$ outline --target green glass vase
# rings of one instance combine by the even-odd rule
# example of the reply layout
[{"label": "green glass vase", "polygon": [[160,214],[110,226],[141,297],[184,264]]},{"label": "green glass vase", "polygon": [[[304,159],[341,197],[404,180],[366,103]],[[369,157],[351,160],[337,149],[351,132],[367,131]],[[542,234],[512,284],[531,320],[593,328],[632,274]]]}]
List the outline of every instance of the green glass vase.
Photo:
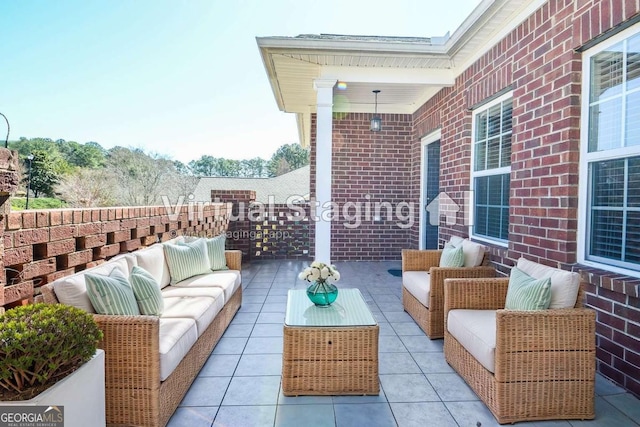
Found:
[{"label": "green glass vase", "polygon": [[313,282],[307,288],[306,293],[309,298],[316,306],[323,307],[329,306],[331,304],[336,300],[338,293],[338,289],[335,285],[325,282]]}]

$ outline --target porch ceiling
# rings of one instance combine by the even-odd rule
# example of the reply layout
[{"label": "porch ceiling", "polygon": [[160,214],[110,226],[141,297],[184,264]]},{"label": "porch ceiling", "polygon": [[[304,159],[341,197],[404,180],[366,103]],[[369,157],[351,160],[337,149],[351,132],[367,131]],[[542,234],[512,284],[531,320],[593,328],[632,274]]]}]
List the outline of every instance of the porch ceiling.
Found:
[{"label": "porch ceiling", "polygon": [[257,41],[276,101],[280,110],[297,114],[300,142],[305,147],[310,141],[310,115],[316,111],[316,94],[312,82],[317,79],[332,79],[345,84],[334,86],[334,111],[374,113],[374,90],[380,90],[378,97],[378,113],[411,114],[444,87],[453,86],[456,77],[482,54],[538,8],[546,0],[483,0],[455,32],[441,37],[392,37],[319,34],[290,37],[258,37]]}]

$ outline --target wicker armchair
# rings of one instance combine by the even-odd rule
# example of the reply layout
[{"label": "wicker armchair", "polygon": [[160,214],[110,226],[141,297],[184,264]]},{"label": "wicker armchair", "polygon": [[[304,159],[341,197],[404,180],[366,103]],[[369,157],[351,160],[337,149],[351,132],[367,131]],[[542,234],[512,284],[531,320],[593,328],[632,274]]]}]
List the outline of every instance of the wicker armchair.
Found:
[{"label": "wicker armchair", "polygon": [[402,250],[402,266],[403,278],[408,271],[416,271],[429,272],[429,285],[428,304],[425,305],[403,286],[403,294],[402,298],[404,310],[408,313],[426,334],[431,339],[444,338],[444,280],[448,278],[470,278],[495,277],[495,269],[489,266],[489,253],[485,252],[481,265],[477,267],[460,267],[452,268],[439,266],[442,250]]},{"label": "wicker armchair", "polygon": [[[595,311],[581,307],[584,292],[579,293],[575,308],[524,311],[504,310],[509,278],[495,278],[491,279],[455,280],[446,280],[444,312],[445,326],[444,349],[445,359],[463,378],[492,412],[500,424],[522,421],[559,419],[593,419],[595,415],[594,403],[595,395]],[[495,310],[495,332],[494,373],[487,369],[450,334],[448,327],[449,313],[455,309],[486,310]]]}]

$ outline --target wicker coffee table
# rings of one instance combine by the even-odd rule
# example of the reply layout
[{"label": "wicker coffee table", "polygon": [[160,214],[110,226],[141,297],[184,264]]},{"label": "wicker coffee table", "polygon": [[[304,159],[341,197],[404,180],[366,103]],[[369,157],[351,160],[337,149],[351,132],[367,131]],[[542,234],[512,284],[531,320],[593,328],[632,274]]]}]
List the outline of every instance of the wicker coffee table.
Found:
[{"label": "wicker coffee table", "polygon": [[284,338],[282,380],[283,394],[287,396],[304,395],[379,395],[378,358],[378,347],[379,327],[358,289],[340,289],[337,299],[330,307],[315,307],[307,297],[305,290],[289,290],[284,328]]}]

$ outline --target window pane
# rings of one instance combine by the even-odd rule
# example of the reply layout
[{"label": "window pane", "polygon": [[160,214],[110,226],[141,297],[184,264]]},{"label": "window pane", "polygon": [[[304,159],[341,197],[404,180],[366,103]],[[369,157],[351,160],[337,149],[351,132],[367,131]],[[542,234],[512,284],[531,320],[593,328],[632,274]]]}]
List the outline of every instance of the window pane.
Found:
[{"label": "window pane", "polygon": [[625,246],[625,255],[624,260],[628,262],[636,263],[640,264],[640,212],[629,212],[627,216],[627,222]]},{"label": "window pane", "polygon": [[475,200],[476,204],[480,204],[483,205],[487,204],[488,196],[488,182],[487,177],[479,177],[481,178],[476,178],[475,183]]},{"label": "window pane", "polygon": [[476,210],[475,225],[474,229],[475,234],[483,235],[487,235],[487,224],[488,208],[483,206],[481,207],[477,207]]},{"label": "window pane", "polygon": [[[509,174],[505,174],[501,176],[503,177],[502,181],[502,205],[505,206],[510,206],[509,200],[510,186],[510,176]],[[507,210],[507,215],[508,213],[508,208]]]},{"label": "window pane", "polygon": [[500,137],[496,137],[489,140],[487,150],[487,165],[486,169],[492,169],[500,167]]},{"label": "window pane", "polygon": [[628,167],[627,190],[627,207],[640,207],[640,157],[633,157],[628,160]]},{"label": "window pane", "polygon": [[607,50],[593,56],[591,60],[591,81],[590,102],[595,102],[603,98],[622,94],[622,86],[624,73],[623,50],[623,43],[618,43]]},{"label": "window pane", "polygon": [[614,148],[619,148],[621,145],[621,127],[622,105],[622,98],[616,98],[590,107],[589,130],[589,152],[606,150]]},{"label": "window pane", "polygon": [[485,140],[487,137],[487,112],[485,111],[476,115],[476,135],[475,139],[478,141]]},{"label": "window pane", "polygon": [[502,209],[499,207],[488,207],[488,218],[487,235],[498,238],[500,238],[501,234],[502,227],[501,222],[501,213]]},{"label": "window pane", "polygon": [[640,145],[640,92],[636,92],[628,95],[626,99],[626,118],[625,141],[625,146],[629,146]]},{"label": "window pane", "polygon": [[507,240],[508,236],[509,218],[509,207],[508,203],[509,199],[508,195],[509,191],[509,174],[496,175],[479,177],[474,180],[475,184],[475,216],[474,233],[476,234],[499,239]]},{"label": "window pane", "polygon": [[590,254],[601,257],[620,260],[621,258],[623,221],[622,220],[623,215],[621,211],[602,210],[593,209],[591,217],[591,243]]},{"label": "window pane", "polygon": [[592,200],[592,207],[622,207],[624,200],[624,160],[613,160],[592,163],[591,167],[592,171],[592,184],[591,188]]},{"label": "window pane", "polygon": [[504,102],[502,106],[502,131],[503,133],[512,131],[512,99]]},{"label": "window pane", "polygon": [[474,145],[475,147],[475,166],[474,170],[478,171],[486,169],[486,139]]},{"label": "window pane", "polygon": [[500,167],[506,167],[511,165],[511,141],[512,135],[508,133],[507,135],[503,135],[502,140],[501,159],[500,163]]},{"label": "window pane", "polygon": [[488,177],[488,186],[491,190],[488,195],[488,205],[495,205],[500,206],[502,199],[502,189],[503,191],[502,181],[503,175],[496,175]]},{"label": "window pane", "polygon": [[631,90],[640,87],[640,33],[630,38],[627,43],[627,90]]},{"label": "window pane", "polygon": [[501,113],[501,105],[495,105],[489,109],[488,116],[488,137],[492,137],[500,134],[501,130],[501,117],[500,119]]}]

